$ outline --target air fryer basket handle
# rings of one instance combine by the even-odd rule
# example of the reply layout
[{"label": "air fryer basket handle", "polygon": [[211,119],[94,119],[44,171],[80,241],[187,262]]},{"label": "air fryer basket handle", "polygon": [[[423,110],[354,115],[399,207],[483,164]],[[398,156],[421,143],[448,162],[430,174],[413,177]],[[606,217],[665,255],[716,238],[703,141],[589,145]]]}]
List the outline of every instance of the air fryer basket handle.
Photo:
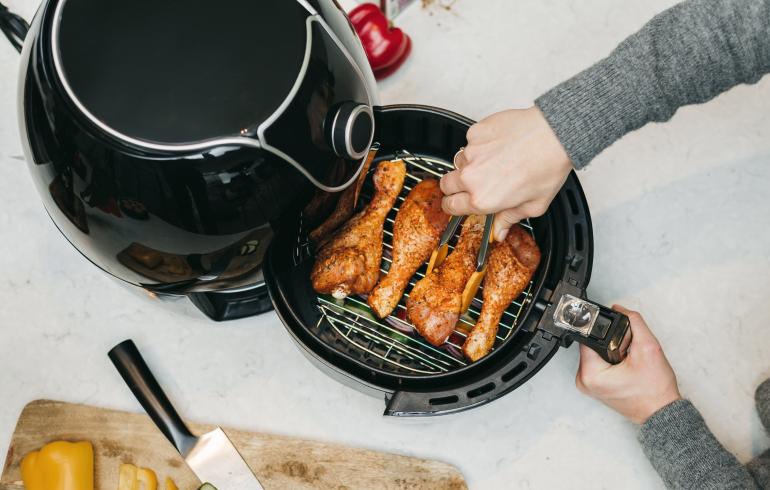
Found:
[{"label": "air fryer basket handle", "polygon": [[133,341],[129,339],[113,347],[108,353],[109,357],[128,386],[147,413],[167,438],[181,454],[185,455],[195,443],[196,438],[189,430],[165,394],[142,357]]},{"label": "air fryer basket handle", "polygon": [[607,362],[617,364],[625,359],[631,339],[630,321],[626,315],[586,299],[586,290],[566,281],[560,281],[555,289],[550,295],[547,306],[543,306],[544,313],[540,320],[538,328],[562,339],[563,346],[574,340],[594,350]]},{"label": "air fryer basket handle", "polygon": [[576,335],[571,338],[595,351],[606,361],[612,364],[617,364],[624,360],[631,342],[632,334],[628,317],[621,313],[603,306],[597,305],[600,309],[600,314],[594,327],[588,336]]}]

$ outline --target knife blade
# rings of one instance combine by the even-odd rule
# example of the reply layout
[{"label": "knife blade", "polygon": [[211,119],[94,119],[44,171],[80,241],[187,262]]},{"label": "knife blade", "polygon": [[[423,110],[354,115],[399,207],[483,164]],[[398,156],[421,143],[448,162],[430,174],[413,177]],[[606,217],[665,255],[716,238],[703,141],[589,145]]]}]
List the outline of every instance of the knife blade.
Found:
[{"label": "knife blade", "polygon": [[198,437],[198,442],[189,452],[185,458],[187,464],[201,481],[210,483],[219,489],[229,489],[257,490],[263,488],[228,437],[220,427]]},{"label": "knife blade", "polygon": [[113,347],[109,352],[109,357],[139,402],[160,430],[178,451],[192,471],[202,482],[211,484],[221,490],[259,490],[264,489],[230,440],[220,427],[197,437],[191,433],[152,374],[133,341],[129,339]]}]

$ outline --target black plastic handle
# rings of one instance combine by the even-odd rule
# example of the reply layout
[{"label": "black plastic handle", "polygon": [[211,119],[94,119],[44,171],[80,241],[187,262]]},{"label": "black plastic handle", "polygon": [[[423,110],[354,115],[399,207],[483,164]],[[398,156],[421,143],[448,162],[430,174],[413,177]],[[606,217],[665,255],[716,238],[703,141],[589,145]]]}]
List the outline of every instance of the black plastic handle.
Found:
[{"label": "black plastic handle", "polygon": [[625,359],[632,337],[629,319],[626,315],[600,305],[600,315],[591,331],[587,337],[576,335],[572,338],[597,352],[606,362],[617,365]]},{"label": "black plastic handle", "polygon": [[129,339],[122,342],[111,349],[107,354],[139,402],[161,431],[182,455],[186,455],[195,443],[197,439],[189,430],[170,402],[148,367],[133,341]]}]

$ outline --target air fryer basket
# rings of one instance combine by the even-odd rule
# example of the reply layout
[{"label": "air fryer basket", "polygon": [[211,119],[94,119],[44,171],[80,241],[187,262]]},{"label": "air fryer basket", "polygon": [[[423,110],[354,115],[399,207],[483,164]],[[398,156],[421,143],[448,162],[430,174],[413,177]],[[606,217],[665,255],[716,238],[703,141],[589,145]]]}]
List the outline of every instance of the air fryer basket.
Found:
[{"label": "air fryer basket", "polygon": [[[592,247],[591,226],[581,189],[573,173],[546,215],[523,224],[533,233],[542,253],[541,263],[529,287],[509,308],[504,316],[493,351],[475,364],[461,358],[451,347],[435,348],[416,335],[403,334],[396,317],[384,323],[368,315],[365,299],[350,296],[342,306],[329,297],[318,296],[312,289],[309,278],[312,259],[301,216],[281,227],[268,253],[266,278],[276,311],[305,354],[317,365],[336,378],[359,389],[386,396],[388,415],[427,415],[455,412],[488,402],[514,389],[535,374],[553,355],[561,343],[569,343],[568,336],[538,328],[553,292],[566,279],[579,289],[584,288],[590,274]],[[377,113],[377,140],[381,145],[376,161],[401,157],[407,162],[408,176],[401,198],[422,177],[441,174],[451,169],[451,160],[457,149],[465,144],[465,134],[472,120],[435,108],[416,106],[388,106]],[[395,209],[385,223],[385,267]],[[471,311],[470,327],[480,308],[481,291]],[[462,328],[449,340],[459,347],[462,343]],[[367,183],[362,194],[367,197]]]}]

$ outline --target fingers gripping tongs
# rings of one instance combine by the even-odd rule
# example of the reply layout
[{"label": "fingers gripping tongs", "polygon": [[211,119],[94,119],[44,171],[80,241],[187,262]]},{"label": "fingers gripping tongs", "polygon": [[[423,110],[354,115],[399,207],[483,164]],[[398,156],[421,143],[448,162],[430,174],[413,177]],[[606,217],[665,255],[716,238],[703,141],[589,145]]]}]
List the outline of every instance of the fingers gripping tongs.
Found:
[{"label": "fingers gripping tongs", "polygon": [[[490,214],[486,216],[483,232],[476,263],[476,268],[466,284],[462,296],[461,314],[467,311],[480,286],[486,272],[487,261],[489,250],[489,246],[493,240],[493,230],[494,214]],[[464,216],[453,216],[450,220],[447,227],[441,237],[438,246],[433,252],[430,258],[427,269],[426,274],[430,274],[434,268],[439,267],[447,257],[449,250],[449,242],[455,234],[460,224],[463,220]]]}]

